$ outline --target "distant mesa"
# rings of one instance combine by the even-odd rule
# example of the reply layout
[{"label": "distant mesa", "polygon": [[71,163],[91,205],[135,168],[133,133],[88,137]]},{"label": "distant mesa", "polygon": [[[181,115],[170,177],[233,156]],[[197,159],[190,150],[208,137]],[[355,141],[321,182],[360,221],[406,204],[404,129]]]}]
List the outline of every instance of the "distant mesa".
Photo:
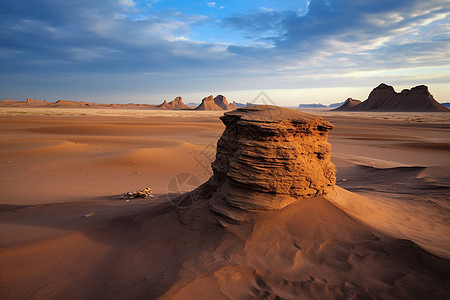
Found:
[{"label": "distant mesa", "polygon": [[339,107],[345,103],[345,101],[341,102],[335,103],[333,103],[328,106],[330,108],[335,108]]},{"label": "distant mesa", "polygon": [[314,103],[310,104],[310,103],[303,104],[299,104],[298,108],[303,109],[301,108],[308,109],[327,109],[336,108],[344,104],[344,102],[341,102],[337,103],[333,103],[329,105],[325,105],[320,103]]},{"label": "distant mesa", "polygon": [[38,100],[31,98],[27,98],[26,103],[29,104],[35,105],[36,104],[44,104],[49,103],[45,100]]},{"label": "distant mesa", "polygon": [[194,110],[203,110],[218,111],[222,111],[223,109],[215,103],[214,98],[211,94],[210,96],[203,98],[201,104]]},{"label": "distant mesa", "polygon": [[167,102],[166,100],[161,104],[156,107],[162,109],[179,110],[190,110],[191,108],[182,102],[182,97],[178,96],[173,100],[168,103]]},{"label": "distant mesa", "polygon": [[381,83],[378,87],[374,88],[369,95],[368,99],[352,107],[343,107],[345,104],[335,110],[346,111],[381,111],[404,112],[446,112],[450,111],[449,109],[436,101],[430,93],[427,86],[421,85],[408,89],[404,89],[399,93],[395,92],[393,87],[383,83]]},{"label": "distant mesa", "polygon": [[60,107],[82,107],[95,106],[99,104],[97,104],[92,102],[80,101],[62,100],[59,100],[55,102],[57,103],[53,103],[53,106]]},{"label": "distant mesa", "polygon": [[350,110],[357,105],[358,105],[363,102],[360,102],[362,101],[356,99],[348,98],[342,105],[337,108],[333,109],[333,111],[345,111]]},{"label": "distant mesa", "polygon": [[233,101],[232,104],[233,104],[237,107],[236,108],[244,107],[248,106],[246,104]]},{"label": "distant mesa", "polygon": [[13,99],[2,99],[0,102],[2,104],[14,104],[21,103],[23,102]]},{"label": "distant mesa", "polygon": [[218,95],[214,98],[211,94],[210,96],[203,98],[201,104],[196,107],[195,110],[205,110],[216,111],[229,110],[233,110],[237,108],[236,102],[230,103],[229,104],[225,96],[221,95]]},{"label": "distant mesa", "polygon": [[56,102],[52,102],[45,100],[38,100],[28,97],[26,101],[20,101],[16,100],[6,99],[0,101],[0,106],[17,107],[39,107],[72,108],[115,108],[138,109],[154,109],[157,107],[155,105],[143,104],[136,104],[132,103],[124,104],[110,104],[90,102],[84,101],[62,100],[57,100]]},{"label": "distant mesa", "polygon": [[234,102],[232,103],[228,103],[227,99],[222,95],[218,95],[214,98],[214,102],[220,107],[224,110],[233,110],[237,108]]},{"label": "distant mesa", "polygon": [[299,104],[299,108],[325,108],[328,106],[318,103],[316,104]]}]

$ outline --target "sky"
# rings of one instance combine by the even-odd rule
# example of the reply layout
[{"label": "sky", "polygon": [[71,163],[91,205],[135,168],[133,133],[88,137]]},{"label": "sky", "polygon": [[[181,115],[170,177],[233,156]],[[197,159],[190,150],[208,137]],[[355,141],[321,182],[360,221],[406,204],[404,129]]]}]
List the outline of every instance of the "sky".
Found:
[{"label": "sky", "polygon": [[185,103],[196,102],[209,95],[224,94],[230,101],[251,102],[263,91],[275,104],[296,106],[301,103],[319,103],[327,104],[344,101],[348,97],[365,100],[372,89],[383,82],[393,86],[398,91],[424,83],[439,102],[450,102],[450,0],[293,0],[289,1],[181,0],[0,0],[0,98],[24,100],[28,97],[53,101],[60,99],[91,101],[106,103],[159,103],[182,95]]}]

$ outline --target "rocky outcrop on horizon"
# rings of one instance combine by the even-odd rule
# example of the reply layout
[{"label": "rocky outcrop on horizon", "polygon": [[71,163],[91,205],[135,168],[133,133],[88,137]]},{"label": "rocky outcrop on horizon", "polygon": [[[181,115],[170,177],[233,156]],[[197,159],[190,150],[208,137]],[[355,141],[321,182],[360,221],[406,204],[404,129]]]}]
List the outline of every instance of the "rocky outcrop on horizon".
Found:
[{"label": "rocky outcrop on horizon", "polygon": [[26,103],[29,104],[36,105],[37,103],[37,105],[49,103],[45,100],[38,100],[31,98],[27,98]]},{"label": "rocky outcrop on horizon", "polygon": [[299,104],[298,108],[324,108],[329,107],[320,103],[313,103],[311,104]]},{"label": "rocky outcrop on horizon", "polygon": [[337,108],[331,110],[334,111],[346,111],[351,109],[357,105],[358,105],[363,102],[360,102],[362,101],[356,99],[348,98],[342,105]]},{"label": "rocky outcrop on horizon", "polygon": [[317,116],[308,114],[291,109],[264,105],[259,105],[226,112],[221,118],[226,128],[217,144],[216,160],[212,163],[213,176],[204,184],[189,194],[182,196],[188,199],[195,196],[199,199],[191,209],[180,211],[182,221],[186,222],[200,214],[202,219],[213,216],[220,222],[224,220],[237,223],[246,221],[248,217],[247,212],[255,210],[271,210],[280,209],[301,198],[308,198],[323,194],[326,187],[335,185],[335,167],[330,161],[330,153],[331,147],[327,140],[328,133],[333,127],[330,123]]},{"label": "rocky outcrop on horizon", "polygon": [[211,94],[210,96],[203,98],[201,103],[197,108],[196,106],[195,110],[202,110],[217,111],[221,111],[224,109],[215,103],[214,98]]},{"label": "rocky outcrop on horizon", "polygon": [[80,101],[64,100],[59,100],[54,103],[50,104],[53,106],[58,107],[81,107],[94,106],[98,103],[84,101]]},{"label": "rocky outcrop on horizon", "polygon": [[237,108],[235,103],[228,103],[227,99],[222,95],[218,95],[214,98],[214,102],[220,107],[224,110],[233,110]]},{"label": "rocky outcrop on horizon", "polygon": [[448,112],[450,110],[436,101],[429,91],[427,86],[421,85],[408,89],[404,89],[399,93],[395,92],[393,87],[382,82],[380,85],[372,90],[367,100],[346,110],[351,111],[377,111],[400,112]]},{"label": "rocky outcrop on horizon", "polygon": [[124,104],[111,104],[91,102],[83,101],[63,100],[59,100],[55,102],[51,102],[46,100],[36,100],[28,97],[26,101],[21,101],[17,100],[7,99],[0,100],[0,106],[7,107],[32,107],[37,108],[42,107],[42,108],[46,107],[50,108],[54,107],[59,108],[90,108],[95,109],[112,108],[141,109],[154,109],[157,107],[155,105],[145,104],[136,104],[132,103]]},{"label": "rocky outcrop on horizon", "polygon": [[161,104],[156,107],[162,109],[177,110],[190,110],[191,108],[184,104],[180,95],[173,100],[168,103],[167,102],[166,100]]}]

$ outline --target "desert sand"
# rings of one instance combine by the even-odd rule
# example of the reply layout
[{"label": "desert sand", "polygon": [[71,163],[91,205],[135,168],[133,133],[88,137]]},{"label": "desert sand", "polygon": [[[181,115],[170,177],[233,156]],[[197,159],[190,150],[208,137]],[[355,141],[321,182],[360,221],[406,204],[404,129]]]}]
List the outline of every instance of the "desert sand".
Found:
[{"label": "desert sand", "polygon": [[[450,116],[446,113],[378,113],[320,112],[334,127],[327,138],[331,145],[331,160],[336,166],[337,186],[332,186],[326,194],[294,202],[279,210],[259,212],[251,223],[201,226],[181,223],[177,211],[180,207],[177,196],[198,187],[212,176],[211,164],[215,159],[217,142],[225,128],[219,118],[224,111],[177,111],[108,109],[28,108],[0,108],[0,248],[0,288],[3,299],[142,299],[250,299],[254,298],[323,299],[370,297],[376,299],[449,298],[450,246],[450,174]],[[151,186],[155,198],[125,200],[118,197],[123,193]]]}]

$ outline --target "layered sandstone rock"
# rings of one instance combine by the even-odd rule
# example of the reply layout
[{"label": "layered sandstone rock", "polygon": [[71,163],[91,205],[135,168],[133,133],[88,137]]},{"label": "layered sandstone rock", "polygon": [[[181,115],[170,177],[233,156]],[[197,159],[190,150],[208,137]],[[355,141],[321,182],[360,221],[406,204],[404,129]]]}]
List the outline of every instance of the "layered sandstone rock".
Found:
[{"label": "layered sandstone rock", "polygon": [[327,186],[335,185],[335,167],[330,161],[331,146],[326,140],[332,125],[320,117],[285,108],[262,105],[238,109],[224,114],[221,118],[226,128],[217,144],[216,160],[212,163],[213,176],[204,184],[189,194],[183,196],[182,201],[194,201],[193,207],[179,211],[184,223],[199,217],[231,222],[243,222],[247,220],[250,212],[256,210],[269,210],[280,209],[293,202],[303,198],[308,198],[323,194]]}]

